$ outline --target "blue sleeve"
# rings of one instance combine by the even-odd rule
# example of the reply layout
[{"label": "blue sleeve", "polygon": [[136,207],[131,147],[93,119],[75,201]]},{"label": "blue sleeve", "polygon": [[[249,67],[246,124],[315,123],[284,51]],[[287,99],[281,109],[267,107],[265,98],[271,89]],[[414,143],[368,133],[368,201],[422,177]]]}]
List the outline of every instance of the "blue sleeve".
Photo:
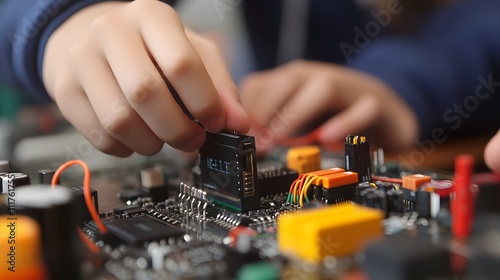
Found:
[{"label": "blue sleeve", "polygon": [[67,19],[82,8],[100,2],[104,0],[5,0],[0,2],[0,37],[4,39],[0,41],[0,78],[1,82],[21,89],[29,95],[29,99],[34,102],[47,102],[51,100],[44,87],[42,80],[42,65],[45,46],[51,34]]},{"label": "blue sleeve", "polygon": [[415,110],[421,125],[421,137],[427,137],[436,128],[442,129],[449,135],[475,132],[482,129],[499,130],[500,120],[492,116],[498,115],[498,108],[500,104],[500,35],[500,0],[463,0],[431,14],[429,20],[418,33],[405,37],[384,38],[374,42],[353,60],[352,67],[369,73],[386,82]]}]

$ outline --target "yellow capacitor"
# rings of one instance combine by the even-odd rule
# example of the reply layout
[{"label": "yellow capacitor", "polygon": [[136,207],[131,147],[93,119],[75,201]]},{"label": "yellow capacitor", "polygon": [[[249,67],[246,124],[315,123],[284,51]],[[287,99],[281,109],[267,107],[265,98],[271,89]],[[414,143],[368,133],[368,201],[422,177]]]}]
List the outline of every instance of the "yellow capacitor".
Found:
[{"label": "yellow capacitor", "polygon": [[284,253],[294,255],[305,260],[315,262],[321,261],[327,256],[333,256],[338,257],[351,255],[363,248],[366,243],[373,239],[378,238],[383,235],[382,220],[384,215],[381,211],[360,206],[354,205],[350,203],[343,204],[294,213],[289,213],[278,218],[278,226],[277,237],[280,250]]},{"label": "yellow capacitor", "polygon": [[290,148],[287,153],[287,166],[289,169],[297,171],[300,174],[319,170],[321,167],[321,161],[320,148],[316,146],[300,146],[298,147]]}]

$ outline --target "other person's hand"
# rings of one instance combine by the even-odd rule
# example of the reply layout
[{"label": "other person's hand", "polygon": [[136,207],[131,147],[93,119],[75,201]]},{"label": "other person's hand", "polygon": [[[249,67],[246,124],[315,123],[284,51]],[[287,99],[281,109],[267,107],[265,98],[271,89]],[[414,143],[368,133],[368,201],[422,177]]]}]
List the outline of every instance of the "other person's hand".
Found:
[{"label": "other person's hand", "polygon": [[[253,132],[256,136],[259,144],[259,128],[265,128],[268,135],[270,130],[274,134],[266,137],[277,137],[290,136],[305,130],[312,124],[326,115],[328,120],[321,125],[319,139],[322,144],[331,144],[339,141],[343,141],[348,134],[366,133],[370,140],[385,148],[395,150],[409,147],[418,136],[418,124],[416,116],[410,107],[389,87],[378,79],[363,73],[345,67],[324,63],[305,61],[295,61],[278,68],[249,75],[243,82],[241,88],[243,106],[253,122],[258,125]],[[269,149],[272,143],[260,149]]]}]

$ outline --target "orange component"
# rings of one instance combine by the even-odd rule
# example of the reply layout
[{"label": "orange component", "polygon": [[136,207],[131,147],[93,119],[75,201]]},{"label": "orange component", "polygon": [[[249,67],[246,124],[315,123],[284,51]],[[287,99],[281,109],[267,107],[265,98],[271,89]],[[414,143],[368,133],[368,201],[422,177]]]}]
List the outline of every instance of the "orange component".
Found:
[{"label": "orange component", "polygon": [[310,172],[305,175],[308,175],[322,176],[326,175],[340,173],[345,171],[343,168],[335,167],[333,168],[332,168],[321,170]]},{"label": "orange component", "polygon": [[328,189],[337,187],[342,186],[358,183],[358,175],[356,172],[352,172],[348,171],[349,172],[335,173],[337,174],[326,175],[322,177],[323,181],[322,182],[323,188]]},{"label": "orange component", "polygon": [[0,279],[40,280],[48,279],[47,272],[43,260],[40,227],[36,221],[30,217],[18,214],[10,216],[6,215],[0,215],[0,239],[2,243],[0,247],[0,253],[2,260],[0,263]]},{"label": "orange component", "polygon": [[301,146],[299,147],[290,148],[287,153],[286,159],[288,168],[296,171],[300,174],[306,173],[319,170],[321,167],[321,161],[320,148],[316,146]]},{"label": "orange component", "polygon": [[312,175],[317,176],[317,177],[313,179],[312,184],[315,185],[320,185],[320,181],[321,181],[323,176],[341,173],[345,171],[343,168],[340,168],[337,167],[328,169],[322,170],[311,172],[303,175]]},{"label": "orange component", "polygon": [[404,176],[403,179],[402,187],[409,190],[413,191],[417,191],[418,189],[419,188],[426,184],[431,183],[431,177],[426,175],[418,174],[414,174],[412,175]]}]

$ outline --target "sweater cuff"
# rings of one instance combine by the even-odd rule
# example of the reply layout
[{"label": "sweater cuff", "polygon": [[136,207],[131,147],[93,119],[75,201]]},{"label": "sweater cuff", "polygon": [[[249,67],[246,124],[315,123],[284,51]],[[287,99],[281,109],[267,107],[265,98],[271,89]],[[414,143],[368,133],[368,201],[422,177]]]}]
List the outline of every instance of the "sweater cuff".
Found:
[{"label": "sweater cuff", "polygon": [[80,10],[90,5],[97,3],[104,2],[104,0],[82,0],[78,1],[66,0],[41,0],[22,18],[22,23],[16,31],[15,38],[13,42],[13,64],[16,75],[25,88],[30,99],[35,102],[42,103],[47,102],[51,100],[43,84],[42,75],[43,58],[46,44],[52,33],[67,19]]}]

